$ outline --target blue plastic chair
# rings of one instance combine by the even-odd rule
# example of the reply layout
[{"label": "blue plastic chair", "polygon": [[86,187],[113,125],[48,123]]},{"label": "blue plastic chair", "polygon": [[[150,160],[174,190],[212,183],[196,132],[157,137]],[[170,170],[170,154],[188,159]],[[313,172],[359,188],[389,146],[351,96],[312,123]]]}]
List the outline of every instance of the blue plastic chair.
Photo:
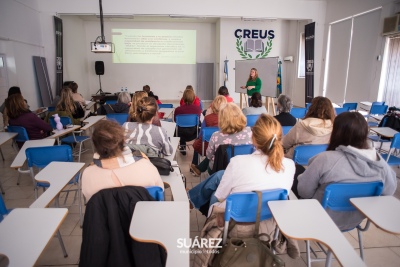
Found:
[{"label": "blue plastic chair", "polygon": [[251,154],[255,151],[255,147],[251,144],[246,144],[242,145],[228,145],[226,149],[226,151],[228,158],[228,162],[230,162],[231,158],[238,155],[246,155]]},{"label": "blue plastic chair", "polygon": [[209,142],[211,137],[213,133],[219,131],[219,127],[203,127],[201,128],[202,142],[202,155],[205,155],[205,142]]},{"label": "blue plastic chair", "polygon": [[159,109],[162,108],[173,108],[173,104],[158,104]]},{"label": "blue plastic chair", "polygon": [[8,215],[9,214],[11,210],[7,209],[1,194],[0,195],[0,223],[3,220],[4,216]]},{"label": "blue plastic chair", "polygon": [[375,101],[371,103],[373,104],[371,105],[385,105],[385,101]]},{"label": "blue plastic chair", "polygon": [[[81,135],[82,131],[74,131],[71,136],[68,136],[59,140],[58,139],[58,144],[68,144],[72,146],[73,147],[75,143],[79,144],[79,148],[77,152],[73,154],[78,156],[78,162],[80,162],[80,159],[82,151],[82,145],[85,141],[89,141],[92,146],[91,139],[89,136],[75,135],[75,133],[80,133]],[[65,116],[60,116],[60,122],[64,125],[62,126],[72,125],[72,122],[70,118]],[[54,117],[50,117],[50,122],[51,126],[55,129],[56,128],[56,124],[54,120]],[[92,147],[92,151],[94,151],[93,146]]]},{"label": "blue plastic chair", "polygon": [[113,105],[117,103],[117,100],[107,100],[106,99],[105,104]]},{"label": "blue plastic chair", "polygon": [[[11,125],[7,126],[7,131],[10,132],[14,132],[19,134],[13,139],[14,145],[17,149],[18,148],[18,144],[16,143],[24,143],[29,140],[29,137],[25,128],[21,126],[9,126]],[[25,173],[25,174],[29,173],[29,170],[25,170],[21,168],[18,168],[18,172],[17,185],[19,185],[20,175],[21,173]],[[0,187],[3,194],[4,192],[3,188],[0,181]]]},{"label": "blue plastic chair", "polygon": [[[368,135],[368,137],[371,141],[376,142],[380,142],[380,146],[379,149],[380,153],[382,151],[382,147],[383,143],[390,142],[392,141],[389,139],[381,139],[381,136],[379,135]],[[387,120],[387,118],[383,118],[381,127],[385,127]]]},{"label": "blue plastic chair", "polygon": [[285,135],[294,127],[292,126],[282,126],[282,130],[284,136]]},{"label": "blue plastic chair", "polygon": [[296,119],[300,119],[304,118],[307,112],[307,109],[305,108],[292,108],[290,112],[290,114],[296,118]]},{"label": "blue plastic chair", "polygon": [[[237,222],[246,223],[256,222],[257,211],[258,205],[258,197],[257,193],[253,192],[244,192],[242,193],[236,193],[230,194],[226,200],[226,205],[224,217],[225,224],[224,228],[223,239],[223,245],[226,242],[228,233],[230,218]],[[261,208],[260,221],[266,220],[272,218],[272,214],[268,206],[268,201],[275,200],[287,200],[288,194],[287,190],[283,189],[271,189],[262,191],[262,201]],[[274,235],[277,236],[277,231]],[[279,229],[277,226],[277,230]]]},{"label": "blue plastic chair", "polygon": [[357,110],[357,107],[358,103],[344,103],[343,106],[343,108],[348,108],[349,111],[356,110]]},{"label": "blue plastic chair", "polygon": [[341,108],[335,108],[335,112],[337,116],[338,115],[344,112],[348,112],[350,110],[347,108],[343,107]]},{"label": "blue plastic chair", "polygon": [[47,107],[47,111],[50,112],[55,111],[55,107]]},{"label": "blue plastic chair", "polygon": [[[372,118],[373,119],[372,115],[384,115],[387,113],[388,107],[387,105],[374,105],[374,103],[371,107],[370,111],[367,117],[367,121]],[[369,127],[375,127],[379,125],[379,123],[377,122],[368,122]]]},{"label": "blue plastic chair", "polygon": [[299,145],[295,147],[293,157],[293,161],[297,164],[305,166],[309,165],[308,164],[309,159],[322,152],[326,151],[326,150],[328,146],[327,144],[319,144],[311,145],[313,144],[309,145]]},{"label": "blue plastic chair", "polygon": [[[356,211],[357,209],[350,203],[350,198],[367,197],[376,196],[380,196],[382,192],[383,188],[383,183],[380,181],[374,181],[376,182],[356,183],[333,183],[328,185],[325,189],[324,195],[322,199],[322,207],[327,210],[330,210],[338,212],[343,212]],[[364,255],[362,239],[362,232],[368,230],[370,223],[369,219],[363,229],[360,225],[356,226],[358,234],[360,253],[361,258],[364,259]],[[307,257],[309,260],[311,259],[309,253],[310,249],[309,245],[309,241],[307,241]],[[354,228],[351,229],[346,229],[340,231],[344,232],[353,230]],[[326,261],[330,261],[330,260],[331,253],[329,253]]]},{"label": "blue plastic chair", "polygon": [[148,186],[150,187],[145,187],[151,196],[157,201],[164,201],[164,192],[162,188],[158,186]]},{"label": "blue plastic chair", "polygon": [[398,134],[395,134],[391,142],[390,149],[388,154],[381,154],[382,158],[384,158],[390,166],[400,166],[400,158],[396,156],[393,155],[395,151],[400,149],[400,133],[396,133]]},{"label": "blue plastic chair", "polygon": [[[182,114],[176,116],[176,136],[180,136],[178,134],[178,127],[186,128],[195,127],[196,127],[196,138],[198,137],[199,127],[199,115],[195,114]],[[181,151],[183,150],[178,150]]]},{"label": "blue plastic chair", "polygon": [[255,124],[257,120],[260,116],[260,114],[255,114],[257,115],[246,115],[247,123],[247,125],[245,126],[252,127],[255,125]]},{"label": "blue plastic chair", "polygon": [[109,113],[111,114],[106,114],[106,118],[109,120],[113,120],[117,121],[120,125],[122,125],[126,122],[127,122],[128,117],[128,113]]}]

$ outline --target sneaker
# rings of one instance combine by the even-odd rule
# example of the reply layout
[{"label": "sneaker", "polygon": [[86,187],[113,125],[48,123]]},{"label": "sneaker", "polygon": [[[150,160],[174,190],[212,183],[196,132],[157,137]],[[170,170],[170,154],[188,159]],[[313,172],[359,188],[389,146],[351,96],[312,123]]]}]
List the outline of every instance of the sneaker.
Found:
[{"label": "sneaker", "polygon": [[195,177],[197,177],[200,176],[195,173],[194,172],[191,168],[190,170],[189,170],[191,175]]},{"label": "sneaker", "polygon": [[190,170],[194,172],[196,175],[200,176],[201,175],[201,171],[198,169],[196,165],[192,164],[190,166]]}]

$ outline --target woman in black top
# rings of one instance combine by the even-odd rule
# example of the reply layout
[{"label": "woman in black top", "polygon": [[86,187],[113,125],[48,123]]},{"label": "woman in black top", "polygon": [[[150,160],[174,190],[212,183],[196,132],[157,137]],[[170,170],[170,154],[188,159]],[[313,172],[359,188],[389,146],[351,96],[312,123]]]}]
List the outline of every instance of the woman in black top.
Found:
[{"label": "woman in black top", "polygon": [[293,126],[295,125],[297,121],[295,117],[290,114],[290,111],[293,105],[291,100],[288,96],[281,94],[278,99],[277,105],[278,107],[279,113],[280,114],[275,116],[275,117],[281,125],[282,126]]}]

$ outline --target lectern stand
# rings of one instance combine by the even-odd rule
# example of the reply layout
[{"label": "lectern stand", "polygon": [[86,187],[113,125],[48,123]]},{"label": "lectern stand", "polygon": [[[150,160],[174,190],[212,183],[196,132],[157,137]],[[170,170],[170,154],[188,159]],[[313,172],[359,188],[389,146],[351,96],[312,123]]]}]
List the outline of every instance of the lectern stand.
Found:
[{"label": "lectern stand", "polygon": [[[244,93],[240,93],[240,109],[242,109],[245,107],[243,106],[247,107],[249,106],[248,99],[248,95]],[[245,105],[243,105],[244,103]]]}]

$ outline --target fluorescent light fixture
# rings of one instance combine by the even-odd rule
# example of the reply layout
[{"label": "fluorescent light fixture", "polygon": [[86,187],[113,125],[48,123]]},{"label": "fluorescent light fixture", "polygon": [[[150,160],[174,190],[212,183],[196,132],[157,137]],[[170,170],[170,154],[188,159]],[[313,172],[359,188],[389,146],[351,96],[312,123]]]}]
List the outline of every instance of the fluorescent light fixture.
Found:
[{"label": "fluorescent light fixture", "polygon": [[277,20],[277,18],[269,17],[242,17],[242,19],[241,17],[242,21],[260,21],[258,22],[263,21],[273,21]]},{"label": "fluorescent light fixture", "polygon": [[182,15],[169,15],[170,18],[179,19],[207,19],[207,17],[203,16],[198,16]]},{"label": "fluorescent light fixture", "polygon": [[[134,16],[131,14],[106,14],[108,15],[103,15],[103,18],[108,18],[125,19],[134,19]],[[96,17],[99,18],[100,18],[100,14],[96,14]]]}]

